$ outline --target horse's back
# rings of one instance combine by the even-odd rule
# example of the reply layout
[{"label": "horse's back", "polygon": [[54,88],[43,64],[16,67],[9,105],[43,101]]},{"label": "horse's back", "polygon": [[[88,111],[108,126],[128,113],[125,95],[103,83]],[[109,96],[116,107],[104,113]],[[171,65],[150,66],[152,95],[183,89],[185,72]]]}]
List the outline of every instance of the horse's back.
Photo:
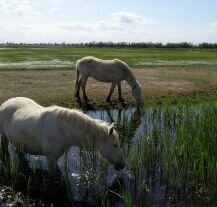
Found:
[{"label": "horse's back", "polygon": [[32,106],[39,107],[41,106],[37,104],[37,103],[32,100],[28,98],[22,97],[15,97],[17,98],[13,98],[9,99],[2,104],[0,108],[1,111],[8,110],[16,111],[17,109],[24,108],[31,105]]},{"label": "horse's back", "polygon": [[77,66],[81,68],[83,67],[83,68],[85,67],[94,69],[95,68],[99,67],[110,68],[112,66],[116,66],[116,67],[120,65],[121,63],[122,65],[122,61],[121,61],[117,59],[108,60],[100,59],[95,57],[89,56],[82,58],[81,59],[77,61]]},{"label": "horse's back", "polygon": [[12,98],[6,101],[0,106],[1,122],[5,120],[6,121],[12,117],[17,110],[25,108],[29,106],[34,107],[41,107],[37,103],[30,99],[22,97],[15,97],[17,98]]}]

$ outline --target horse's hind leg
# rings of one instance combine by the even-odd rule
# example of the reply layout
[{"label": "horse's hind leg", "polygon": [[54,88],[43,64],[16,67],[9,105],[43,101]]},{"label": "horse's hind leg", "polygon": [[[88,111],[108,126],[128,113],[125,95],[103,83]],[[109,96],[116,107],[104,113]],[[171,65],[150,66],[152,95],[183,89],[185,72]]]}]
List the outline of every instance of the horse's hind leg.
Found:
[{"label": "horse's hind leg", "polygon": [[1,135],[1,157],[2,161],[7,161],[9,157],[9,153],[8,149],[9,141],[7,137],[3,135]]},{"label": "horse's hind leg", "polygon": [[86,94],[86,90],[85,87],[86,89],[86,84],[88,77],[84,77],[86,78],[82,78],[81,85],[83,93],[83,97],[85,101],[88,101],[88,98]]},{"label": "horse's hind leg", "polygon": [[116,85],[116,84],[117,83],[113,82],[112,83],[108,97],[106,99],[107,102],[110,102],[111,96],[113,92]]},{"label": "horse's hind leg", "polygon": [[121,87],[121,82],[118,82],[118,91],[119,99],[122,103],[124,101],[122,97],[122,96],[121,92],[122,94]]},{"label": "horse's hind leg", "polygon": [[80,78],[78,82],[78,83],[75,93],[75,98],[76,96],[79,101],[80,99],[80,90],[82,79]]}]

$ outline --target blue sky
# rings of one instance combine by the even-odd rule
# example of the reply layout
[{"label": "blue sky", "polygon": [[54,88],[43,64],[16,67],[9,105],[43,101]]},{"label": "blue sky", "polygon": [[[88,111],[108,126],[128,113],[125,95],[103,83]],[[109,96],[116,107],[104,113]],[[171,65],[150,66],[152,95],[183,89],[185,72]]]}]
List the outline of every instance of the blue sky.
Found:
[{"label": "blue sky", "polygon": [[0,0],[0,42],[27,42],[31,43],[36,42],[70,42],[109,41],[117,42],[121,41],[134,42],[180,42],[185,41],[194,43],[205,42],[217,42],[217,0],[120,0],[101,1],[97,0]]}]

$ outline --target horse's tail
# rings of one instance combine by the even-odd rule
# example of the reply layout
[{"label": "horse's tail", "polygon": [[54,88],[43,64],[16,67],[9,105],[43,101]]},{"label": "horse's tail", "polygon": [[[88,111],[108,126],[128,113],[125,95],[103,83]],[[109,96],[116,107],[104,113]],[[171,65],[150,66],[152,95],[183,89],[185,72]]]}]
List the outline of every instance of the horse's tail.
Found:
[{"label": "horse's tail", "polygon": [[3,130],[3,125],[2,114],[1,110],[2,112],[1,108],[1,104],[0,106],[0,138],[2,136]]},{"label": "horse's tail", "polygon": [[78,69],[78,62],[77,62],[75,70],[76,70],[76,78],[75,85],[74,96],[76,96],[78,88],[78,84],[80,73]]}]

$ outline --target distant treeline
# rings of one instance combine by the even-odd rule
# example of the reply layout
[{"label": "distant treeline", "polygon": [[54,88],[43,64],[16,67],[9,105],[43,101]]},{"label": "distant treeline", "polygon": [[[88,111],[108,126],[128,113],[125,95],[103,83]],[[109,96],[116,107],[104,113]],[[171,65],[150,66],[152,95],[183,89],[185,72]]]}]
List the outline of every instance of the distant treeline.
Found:
[{"label": "distant treeline", "polygon": [[162,43],[142,42],[120,42],[116,43],[112,42],[99,42],[79,43],[14,43],[8,42],[6,43],[0,43],[0,47],[69,47],[90,48],[94,47],[103,48],[194,48],[213,49],[217,49],[217,43],[206,43],[206,42],[198,44],[193,44],[188,42],[172,43],[168,43],[164,44]]}]

